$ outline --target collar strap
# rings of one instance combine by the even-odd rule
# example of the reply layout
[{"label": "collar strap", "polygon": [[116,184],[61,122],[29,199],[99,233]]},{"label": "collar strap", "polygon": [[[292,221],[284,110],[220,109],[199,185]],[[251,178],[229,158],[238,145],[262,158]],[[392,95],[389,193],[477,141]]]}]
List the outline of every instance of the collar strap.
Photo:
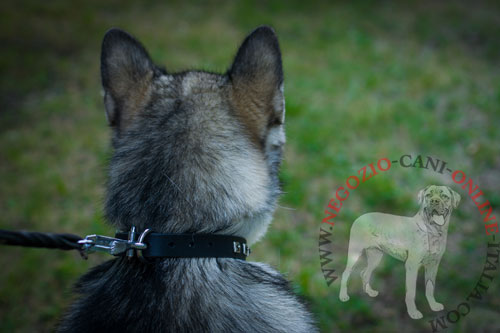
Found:
[{"label": "collar strap", "polygon": [[[147,246],[143,249],[137,249],[144,258],[232,258],[244,260],[250,254],[250,250],[244,238],[236,236],[211,234],[172,234],[147,232],[141,240],[141,243]],[[130,240],[130,233],[124,232],[117,232],[115,238],[123,240]],[[125,256],[125,253],[120,254]]]}]

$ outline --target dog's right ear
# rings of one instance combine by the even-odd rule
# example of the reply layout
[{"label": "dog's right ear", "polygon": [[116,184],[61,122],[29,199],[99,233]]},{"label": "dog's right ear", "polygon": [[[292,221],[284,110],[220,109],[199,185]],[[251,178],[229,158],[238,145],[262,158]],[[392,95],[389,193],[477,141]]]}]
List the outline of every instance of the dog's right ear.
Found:
[{"label": "dog's right ear", "polygon": [[430,186],[426,186],[424,189],[420,190],[417,196],[418,200],[418,203],[420,206],[423,202],[426,190],[431,186],[429,185]]},{"label": "dog's right ear", "polygon": [[106,33],[102,42],[101,63],[101,75],[104,92],[104,100],[106,111],[106,116],[109,124],[119,131],[128,125],[136,114],[144,108],[150,98],[151,90],[151,85],[154,73],[155,67],[146,50],[136,39],[127,33],[119,29],[113,28]]}]

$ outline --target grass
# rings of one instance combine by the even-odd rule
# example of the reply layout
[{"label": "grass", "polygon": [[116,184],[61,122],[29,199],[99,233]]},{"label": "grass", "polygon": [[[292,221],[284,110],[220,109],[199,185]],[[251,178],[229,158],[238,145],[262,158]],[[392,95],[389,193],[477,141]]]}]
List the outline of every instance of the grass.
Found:
[{"label": "grass", "polygon": [[[102,210],[106,165],[110,153],[109,135],[100,94],[99,49],[102,36],[109,27],[118,26],[133,33],[146,45],[155,61],[173,71],[194,67],[223,72],[229,65],[239,42],[257,25],[270,24],[276,28],[282,48],[285,73],[288,139],[282,175],[285,193],[273,225],[265,239],[255,246],[251,260],[271,263],[292,280],[294,287],[310,305],[323,331],[416,332],[429,329],[426,321],[410,321],[404,306],[404,266],[399,262],[385,257],[372,282],[382,293],[376,300],[364,296],[356,273],[350,285],[351,302],[338,302],[338,281],[327,287],[320,269],[318,254],[318,233],[324,209],[335,189],[360,168],[385,156],[394,159],[406,153],[436,156],[473,177],[495,208],[499,206],[500,106],[500,31],[499,6],[492,2],[469,4],[456,2],[438,3],[432,1],[405,3],[364,1],[355,3],[293,2],[200,2],[195,4],[151,2],[141,4],[125,1],[69,3],[65,2],[7,1],[0,4],[1,71],[0,86],[0,228],[84,233],[112,233],[103,221]],[[0,262],[0,331],[51,331],[71,297],[71,286],[80,274],[108,257],[96,255],[84,262],[74,253],[3,247]],[[395,168],[368,181],[351,194],[336,222],[333,238],[333,267],[341,271],[345,262],[350,222],[366,211],[382,211],[405,215],[417,211],[416,192],[430,182],[451,184],[449,179],[424,170]],[[437,297],[450,309],[467,296],[480,275],[487,241],[475,206],[461,189],[463,199],[450,228],[448,247],[438,275]],[[500,291],[497,277],[483,302],[474,304],[471,313],[452,328],[459,333],[499,328]],[[418,281],[417,304],[427,319],[432,315],[423,297],[423,281]]]}]

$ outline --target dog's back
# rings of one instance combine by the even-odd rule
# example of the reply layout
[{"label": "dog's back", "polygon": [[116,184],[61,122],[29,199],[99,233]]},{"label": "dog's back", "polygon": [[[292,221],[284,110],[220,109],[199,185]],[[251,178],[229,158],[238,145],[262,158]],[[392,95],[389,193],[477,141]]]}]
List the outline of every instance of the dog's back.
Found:
[{"label": "dog's back", "polygon": [[64,332],[227,332],[271,332],[275,331],[292,332],[310,332],[314,330],[310,316],[292,294],[287,281],[278,273],[264,264],[252,263],[231,259],[198,258],[188,259],[167,259],[153,265],[146,265],[137,261],[128,262],[125,258],[109,261],[97,267],[82,277],[77,286],[77,290],[82,296],[72,307],[60,328]]},{"label": "dog's back", "polygon": [[[283,79],[280,51],[276,37],[270,28],[262,27],[250,34],[240,48],[230,69],[223,75],[198,71],[170,74],[154,65],[143,47],[130,35],[114,28],[104,38],[101,65],[107,118],[113,129],[114,154],[111,161],[106,202],[107,220],[123,232],[135,225],[140,231],[148,228],[161,233],[215,233],[241,236],[253,243],[264,234],[271,219],[279,192],[278,174],[284,140],[283,124],[284,118]],[[278,273],[266,265],[225,258],[179,258],[159,259],[147,265],[136,259],[119,258],[100,265],[81,278],[76,289],[81,296],[72,306],[60,326],[60,331],[275,331],[299,332],[315,330],[310,315],[289,289],[287,281]]]}]

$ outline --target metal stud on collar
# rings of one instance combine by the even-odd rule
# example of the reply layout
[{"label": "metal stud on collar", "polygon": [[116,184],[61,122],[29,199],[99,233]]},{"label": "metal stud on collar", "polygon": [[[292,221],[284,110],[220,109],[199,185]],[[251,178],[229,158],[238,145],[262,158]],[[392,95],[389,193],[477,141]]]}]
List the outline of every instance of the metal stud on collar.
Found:
[{"label": "metal stud on collar", "polygon": [[248,257],[251,252],[251,250],[249,246],[245,243],[234,241],[233,244],[233,251],[234,253],[243,254]]}]

